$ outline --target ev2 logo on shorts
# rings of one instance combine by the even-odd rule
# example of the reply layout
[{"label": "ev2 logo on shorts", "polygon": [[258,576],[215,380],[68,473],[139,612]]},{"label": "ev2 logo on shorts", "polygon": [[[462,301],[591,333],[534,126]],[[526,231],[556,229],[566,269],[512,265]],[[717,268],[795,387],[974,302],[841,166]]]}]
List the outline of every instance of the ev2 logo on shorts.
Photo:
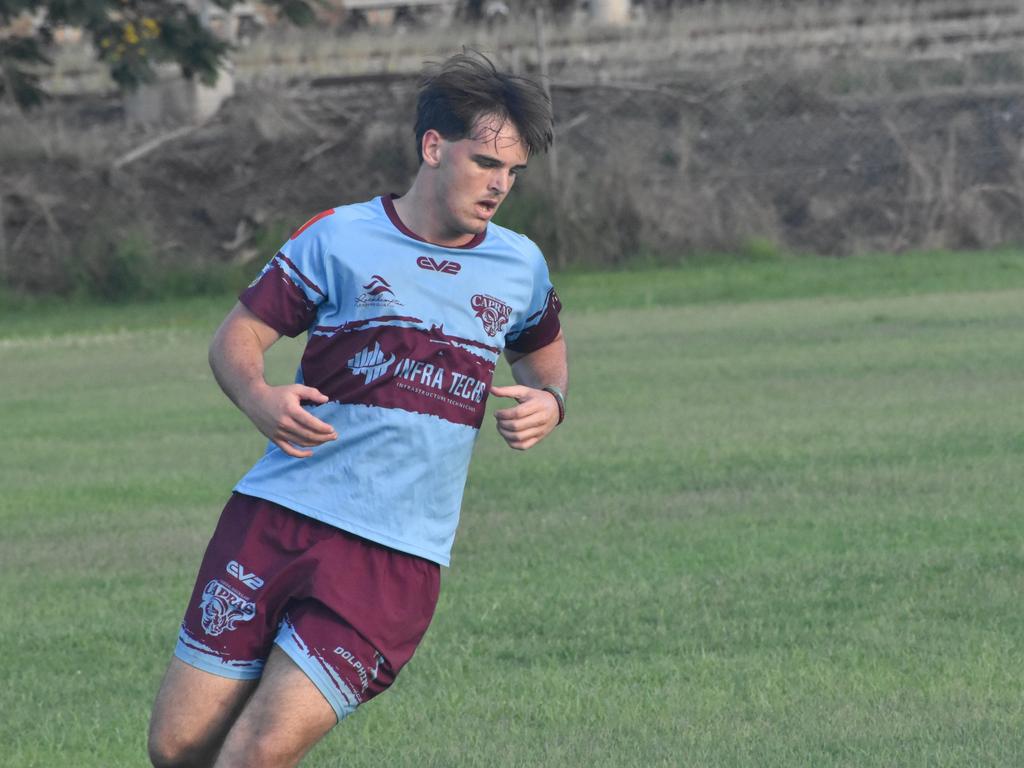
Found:
[{"label": "ev2 logo on shorts", "polygon": [[253,573],[247,573],[243,565],[233,559],[227,564],[226,568],[227,572],[252,589],[258,589],[263,586],[264,581]]}]

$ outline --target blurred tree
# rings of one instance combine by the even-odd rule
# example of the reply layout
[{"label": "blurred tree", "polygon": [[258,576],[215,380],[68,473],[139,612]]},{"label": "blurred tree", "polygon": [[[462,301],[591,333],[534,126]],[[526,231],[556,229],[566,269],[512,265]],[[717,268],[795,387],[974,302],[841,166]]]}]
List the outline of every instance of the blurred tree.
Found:
[{"label": "blurred tree", "polygon": [[[155,78],[154,64],[166,62],[176,63],[186,78],[198,77],[204,82],[213,84],[230,47],[201,23],[199,11],[202,0],[171,2],[164,0],[0,0],[0,99],[11,98],[22,108],[36,106],[47,97],[39,78],[51,61],[47,53],[56,28],[63,26],[80,28],[91,40],[99,57],[120,87],[130,89]],[[312,5],[320,0],[269,0],[282,16],[297,24],[307,23],[315,18]],[[206,0],[227,11],[240,0]]]}]

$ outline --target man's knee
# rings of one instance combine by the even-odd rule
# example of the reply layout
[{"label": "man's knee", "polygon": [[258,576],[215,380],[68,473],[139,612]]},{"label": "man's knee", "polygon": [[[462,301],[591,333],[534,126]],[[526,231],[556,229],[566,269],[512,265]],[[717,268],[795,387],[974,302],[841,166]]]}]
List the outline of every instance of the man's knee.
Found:
[{"label": "man's knee", "polygon": [[158,722],[151,725],[148,740],[148,750],[149,758],[154,768],[204,768],[212,764],[214,755],[210,754],[209,746],[198,741],[190,739],[185,735],[167,728],[162,728]]},{"label": "man's knee", "polygon": [[248,733],[246,738],[236,739],[230,738],[217,760],[217,768],[246,768],[250,766],[291,766],[296,764],[309,748],[310,744],[298,744],[292,739],[271,734]]},{"label": "man's knee", "polygon": [[220,677],[192,667],[175,658],[171,662],[154,704],[149,730],[148,749],[151,763],[159,768],[166,766],[208,766],[212,764],[225,736],[259,680],[237,680]]}]

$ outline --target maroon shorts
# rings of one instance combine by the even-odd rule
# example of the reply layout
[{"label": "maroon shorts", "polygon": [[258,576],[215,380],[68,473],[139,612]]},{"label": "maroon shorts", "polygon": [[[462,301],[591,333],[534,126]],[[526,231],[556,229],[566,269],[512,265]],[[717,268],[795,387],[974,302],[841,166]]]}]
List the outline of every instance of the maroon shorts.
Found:
[{"label": "maroon shorts", "polygon": [[274,643],[299,665],[334,708],[339,720],[391,685],[402,666],[412,657],[432,618],[440,587],[440,565],[422,558],[390,549],[304,516],[272,502],[236,493],[228,502],[206,551],[183,622],[174,655],[192,666],[222,676],[239,679],[259,678]]}]

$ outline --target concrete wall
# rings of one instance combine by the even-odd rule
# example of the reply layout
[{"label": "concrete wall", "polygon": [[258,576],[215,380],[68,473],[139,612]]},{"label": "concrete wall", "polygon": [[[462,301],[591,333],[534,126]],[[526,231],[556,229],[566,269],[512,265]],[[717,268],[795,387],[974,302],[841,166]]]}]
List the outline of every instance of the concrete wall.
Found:
[{"label": "concrete wall", "polygon": [[234,74],[230,65],[221,73],[215,85],[209,86],[203,84],[196,79],[186,80],[175,65],[167,65],[158,69],[158,80],[154,83],[142,86],[125,97],[125,113],[129,122],[149,126],[192,124],[202,123],[216,113],[222,103],[234,93]]}]

